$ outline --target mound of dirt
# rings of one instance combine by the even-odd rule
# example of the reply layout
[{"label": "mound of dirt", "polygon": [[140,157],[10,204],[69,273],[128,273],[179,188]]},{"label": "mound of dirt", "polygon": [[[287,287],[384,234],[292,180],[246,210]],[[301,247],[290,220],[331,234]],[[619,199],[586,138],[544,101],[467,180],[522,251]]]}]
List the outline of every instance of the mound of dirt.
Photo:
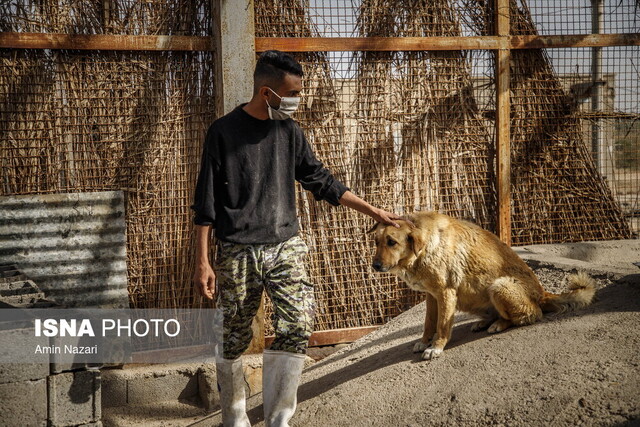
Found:
[{"label": "mound of dirt", "polygon": [[[486,425],[531,426],[566,425],[640,425],[640,275],[630,276],[614,282],[604,274],[598,277],[599,290],[594,304],[580,311],[551,317],[531,326],[512,328],[500,334],[474,333],[470,331],[471,316],[458,314],[452,339],[442,355],[433,361],[424,361],[412,351],[413,344],[421,336],[425,308],[424,303],[401,315],[378,330],[307,369],[304,374],[299,391],[299,405],[291,426],[395,426]],[[557,292],[562,290],[566,272],[540,267],[536,272],[547,290]],[[249,414],[253,425],[262,425],[261,395],[249,400]]]}]

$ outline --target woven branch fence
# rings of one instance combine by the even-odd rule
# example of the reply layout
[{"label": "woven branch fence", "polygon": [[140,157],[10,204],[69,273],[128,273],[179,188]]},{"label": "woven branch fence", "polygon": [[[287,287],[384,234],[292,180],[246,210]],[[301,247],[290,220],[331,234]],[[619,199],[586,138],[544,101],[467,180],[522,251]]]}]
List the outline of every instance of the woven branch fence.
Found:
[{"label": "woven branch fence", "polygon": [[[214,116],[214,97],[213,52],[122,52],[59,50],[0,49],[0,163],[2,171],[1,195],[121,190],[125,192],[126,210],[129,294],[132,307],[190,307],[196,302],[190,284],[194,251],[190,206],[198,171],[203,135]],[[138,1],[123,0],[104,2],[68,1],[30,1],[2,2],[0,9],[0,31],[78,34],[152,34],[211,35],[210,1]]]},{"label": "woven branch fence", "polygon": [[[495,107],[495,93],[480,92],[472,64],[478,60],[473,51],[356,51],[337,60],[327,52],[293,53],[305,66],[304,108],[297,115],[321,159],[356,192],[375,205],[400,213],[418,210],[435,210],[473,221],[495,232],[496,226],[495,117],[486,117]],[[568,107],[570,99],[543,50],[515,51],[511,67],[512,109],[511,113],[512,145],[513,242],[519,244],[630,238],[631,232],[617,201],[594,165],[577,112]],[[370,272],[371,240],[365,233],[370,223],[356,213],[316,204],[301,193],[304,236],[313,244],[310,266],[321,305],[317,320],[319,329],[379,324],[417,301],[419,297],[392,278]],[[354,12],[355,37],[397,37],[462,36],[471,29],[477,35],[492,34],[495,14],[491,2],[438,0],[430,1],[362,0],[357,8],[327,9],[335,22]],[[310,7],[300,0],[256,2],[256,35],[260,37],[319,37],[317,22],[332,20],[330,15],[315,21],[310,18]],[[511,2],[512,30],[513,34],[537,34],[529,11]],[[495,69],[495,57],[488,51],[485,59],[489,69]],[[342,69],[347,78],[335,78],[336,69]],[[482,83],[496,88],[491,77]]]}]

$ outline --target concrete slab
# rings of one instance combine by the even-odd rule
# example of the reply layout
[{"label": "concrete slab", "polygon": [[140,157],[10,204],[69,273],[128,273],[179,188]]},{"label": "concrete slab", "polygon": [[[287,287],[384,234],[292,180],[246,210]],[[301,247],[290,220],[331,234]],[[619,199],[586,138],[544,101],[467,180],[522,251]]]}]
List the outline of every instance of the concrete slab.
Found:
[{"label": "concrete slab", "polygon": [[513,248],[523,260],[553,265],[563,269],[573,269],[582,270],[592,273],[609,274],[616,279],[626,276],[640,273],[640,269],[632,263],[640,261],[640,240],[617,240],[613,241],[581,242],[556,244],[522,246]]}]

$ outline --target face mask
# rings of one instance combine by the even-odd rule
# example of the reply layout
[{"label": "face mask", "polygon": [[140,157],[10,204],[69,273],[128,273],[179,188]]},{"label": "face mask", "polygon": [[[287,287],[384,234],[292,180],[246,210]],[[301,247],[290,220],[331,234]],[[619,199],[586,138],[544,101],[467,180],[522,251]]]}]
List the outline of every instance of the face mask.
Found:
[{"label": "face mask", "polygon": [[269,88],[281,101],[279,108],[277,109],[272,108],[267,101],[268,111],[270,119],[275,120],[285,120],[290,118],[291,114],[295,112],[299,105],[300,101],[300,97],[280,97],[276,92]]}]

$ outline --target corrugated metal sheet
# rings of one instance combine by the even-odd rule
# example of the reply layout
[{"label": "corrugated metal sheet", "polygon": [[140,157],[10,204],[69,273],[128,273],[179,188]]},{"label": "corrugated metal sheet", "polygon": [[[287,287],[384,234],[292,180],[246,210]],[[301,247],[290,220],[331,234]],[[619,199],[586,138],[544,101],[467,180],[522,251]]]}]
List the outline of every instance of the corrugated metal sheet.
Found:
[{"label": "corrugated metal sheet", "polygon": [[37,284],[47,298],[64,306],[75,307],[105,307],[128,308],[125,217],[122,192],[96,192],[44,195],[0,197],[0,264],[13,264]]}]

